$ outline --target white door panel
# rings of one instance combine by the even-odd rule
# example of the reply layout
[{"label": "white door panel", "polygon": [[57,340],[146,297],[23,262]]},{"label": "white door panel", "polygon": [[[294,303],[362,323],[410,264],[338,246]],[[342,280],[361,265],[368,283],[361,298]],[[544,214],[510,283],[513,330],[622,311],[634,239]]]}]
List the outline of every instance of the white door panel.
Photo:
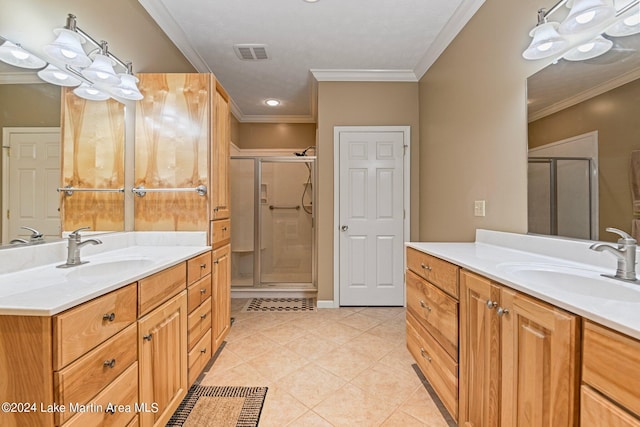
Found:
[{"label": "white door panel", "polygon": [[60,128],[5,128],[3,145],[10,147],[5,176],[8,182],[4,183],[3,190],[9,193],[4,200],[7,205],[3,207],[3,221],[8,221],[3,229],[7,233],[2,237],[5,243],[14,238],[27,238],[32,233],[19,227],[26,226],[39,230],[47,237],[60,237],[59,195],[56,190],[60,185]]},{"label": "white door panel", "polygon": [[339,250],[340,305],[398,306],[404,304],[403,258],[404,226],[404,133],[400,131],[382,132],[339,132],[340,175],[339,216],[340,237]]}]

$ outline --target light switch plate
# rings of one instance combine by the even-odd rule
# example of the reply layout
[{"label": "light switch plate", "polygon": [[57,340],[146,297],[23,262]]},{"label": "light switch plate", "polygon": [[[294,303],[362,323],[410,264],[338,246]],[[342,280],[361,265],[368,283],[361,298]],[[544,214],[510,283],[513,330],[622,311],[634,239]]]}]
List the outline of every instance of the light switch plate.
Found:
[{"label": "light switch plate", "polygon": [[477,217],[484,217],[485,215],[485,200],[476,200],[474,203],[474,215]]}]

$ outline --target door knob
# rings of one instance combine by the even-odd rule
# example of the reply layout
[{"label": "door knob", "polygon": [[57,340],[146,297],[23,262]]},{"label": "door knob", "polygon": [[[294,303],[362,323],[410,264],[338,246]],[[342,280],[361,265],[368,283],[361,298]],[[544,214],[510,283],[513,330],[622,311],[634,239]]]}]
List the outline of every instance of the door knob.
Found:
[{"label": "door knob", "polygon": [[349,227],[347,225],[343,225],[341,228],[342,231],[347,231]]}]

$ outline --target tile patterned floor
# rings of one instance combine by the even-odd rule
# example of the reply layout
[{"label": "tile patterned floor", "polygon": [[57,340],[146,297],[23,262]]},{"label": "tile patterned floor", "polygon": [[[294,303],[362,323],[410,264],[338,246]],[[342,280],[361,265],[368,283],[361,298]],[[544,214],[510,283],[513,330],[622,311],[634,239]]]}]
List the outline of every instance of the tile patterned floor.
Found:
[{"label": "tile patterned floor", "polygon": [[405,335],[405,310],[401,308],[358,308],[319,309],[315,312],[241,312],[247,299],[232,299],[232,315],[235,320],[222,351],[202,380],[201,385],[242,386],[269,386],[259,427],[280,426],[400,426],[405,427],[416,426],[447,427],[447,424],[412,368],[413,360],[406,348]]}]

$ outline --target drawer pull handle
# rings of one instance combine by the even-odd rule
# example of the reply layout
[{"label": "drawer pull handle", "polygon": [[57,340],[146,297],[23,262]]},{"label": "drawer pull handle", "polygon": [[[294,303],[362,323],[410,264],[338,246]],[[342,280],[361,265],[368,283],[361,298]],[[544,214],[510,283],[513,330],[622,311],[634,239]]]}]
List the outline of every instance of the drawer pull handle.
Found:
[{"label": "drawer pull handle", "polygon": [[203,354],[206,353],[206,348],[204,348],[199,351]]},{"label": "drawer pull handle", "polygon": [[143,340],[147,341],[151,341],[152,339],[152,335],[151,333],[149,334],[143,335]]},{"label": "drawer pull handle", "polygon": [[422,299],[420,302],[421,307],[425,309],[430,312],[432,311],[432,308],[430,306],[426,305],[424,301]]},{"label": "drawer pull handle", "polygon": [[106,321],[113,322],[115,319],[115,313],[111,312],[113,313],[108,313],[103,315],[103,320]]},{"label": "drawer pull handle", "polygon": [[202,294],[206,294],[206,288],[204,288],[200,290],[201,295]]},{"label": "drawer pull handle", "polygon": [[205,319],[207,315],[206,313],[204,315],[203,313],[200,317],[202,318],[200,319]]},{"label": "drawer pull handle", "polygon": [[112,359],[110,360],[106,360],[103,362],[103,366],[106,367],[110,368],[114,368],[116,364],[116,359]]},{"label": "drawer pull handle", "polygon": [[488,309],[495,309],[498,305],[498,303],[489,299],[488,301],[487,299],[486,305]]},{"label": "drawer pull handle", "polygon": [[432,358],[428,355],[424,348],[421,347],[420,350],[420,352],[423,358],[425,358],[428,362],[432,362]]},{"label": "drawer pull handle", "polygon": [[426,265],[423,263],[421,263],[421,268],[426,269],[426,270],[431,271],[432,269],[431,267]]},{"label": "drawer pull handle", "polygon": [[497,311],[497,315],[501,317],[510,313],[509,309],[500,307],[498,307]]}]

